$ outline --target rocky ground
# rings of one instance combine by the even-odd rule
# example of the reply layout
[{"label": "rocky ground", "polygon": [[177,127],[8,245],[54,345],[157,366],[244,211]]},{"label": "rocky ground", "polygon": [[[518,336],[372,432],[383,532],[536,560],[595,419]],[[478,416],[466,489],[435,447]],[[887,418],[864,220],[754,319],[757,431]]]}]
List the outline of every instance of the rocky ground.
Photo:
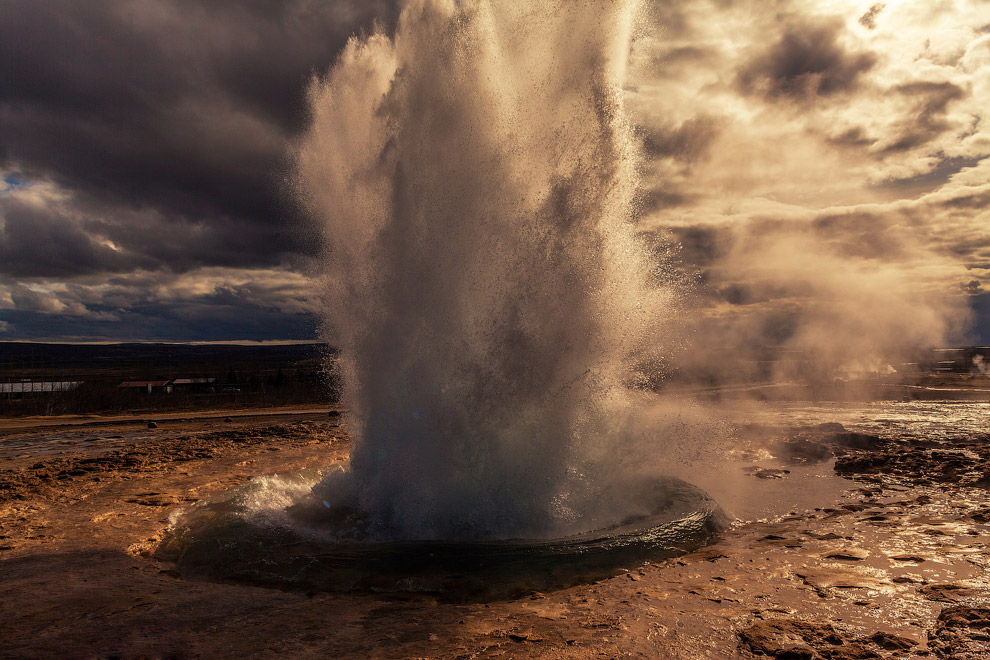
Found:
[{"label": "rocky ground", "polygon": [[559,591],[494,602],[444,603],[429,596],[307,593],[181,579],[172,565],[151,557],[173,510],[260,475],[346,461],[350,444],[335,418],[322,411],[263,417],[220,417],[158,420],[156,429],[141,421],[0,430],[0,658],[18,658],[779,658],[784,659],[990,658],[990,504],[990,442],[981,437],[962,442],[899,441],[848,432],[836,426],[741,433],[742,453],[751,452],[753,485],[791,477],[786,468],[761,465],[768,452],[791,464],[835,460],[835,470],[850,479],[848,496],[819,508],[734,527],[716,544],[675,559],[629,567],[612,578]]}]

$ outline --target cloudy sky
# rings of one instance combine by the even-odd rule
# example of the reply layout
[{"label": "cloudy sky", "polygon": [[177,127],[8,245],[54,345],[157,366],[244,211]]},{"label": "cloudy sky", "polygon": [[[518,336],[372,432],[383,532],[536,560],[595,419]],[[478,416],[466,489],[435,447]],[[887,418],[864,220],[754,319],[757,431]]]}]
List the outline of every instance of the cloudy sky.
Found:
[{"label": "cloudy sky", "polygon": [[[632,46],[625,102],[642,148],[640,228],[673,244],[680,269],[692,283],[689,308],[701,340],[816,346],[826,334],[839,352],[852,346],[864,354],[880,341],[990,343],[990,3],[986,0],[894,0],[878,3],[849,0],[655,0],[644,7]],[[350,34],[393,25],[397,10],[386,0],[215,0],[206,4],[189,0],[5,0],[0,21],[0,340],[291,340],[316,338],[318,302],[307,274],[319,241],[289,193],[290,147],[306,126],[305,92],[310,77],[326,71]]]}]

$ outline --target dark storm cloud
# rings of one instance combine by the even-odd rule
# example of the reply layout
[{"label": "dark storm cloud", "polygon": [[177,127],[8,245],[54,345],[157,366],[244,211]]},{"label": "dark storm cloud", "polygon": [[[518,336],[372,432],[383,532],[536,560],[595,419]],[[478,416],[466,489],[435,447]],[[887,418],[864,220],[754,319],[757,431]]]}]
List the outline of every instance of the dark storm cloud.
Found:
[{"label": "dark storm cloud", "polygon": [[946,208],[956,208],[980,210],[990,208],[990,191],[985,190],[969,194],[961,194],[946,200],[941,204]]},{"label": "dark storm cloud", "polygon": [[938,237],[933,237],[932,241],[941,248],[944,253],[951,254],[964,260],[973,260],[966,266],[975,264],[977,259],[981,256],[990,253],[990,238],[982,236],[974,236],[968,239],[963,236],[954,241],[939,241]]},{"label": "dark storm cloud", "polygon": [[867,135],[862,127],[857,126],[846,130],[835,135],[831,135],[826,138],[829,143],[836,146],[850,148],[858,151],[870,146],[877,141]]},{"label": "dark storm cloud", "polygon": [[31,340],[61,339],[89,341],[138,339],[144,341],[221,341],[225,340],[262,341],[274,338],[282,340],[312,340],[317,334],[315,318],[309,314],[289,314],[260,307],[241,307],[236,310],[199,301],[190,301],[177,305],[146,305],[126,312],[86,318],[44,310],[20,310],[3,312],[0,322],[9,328],[8,334],[16,333],[16,339]]},{"label": "dark storm cloud", "polygon": [[100,272],[130,270],[138,264],[134,260],[95,240],[76,219],[52,209],[44,209],[0,198],[0,274],[18,277],[63,277]]},{"label": "dark storm cloud", "polygon": [[893,91],[906,97],[915,103],[915,109],[910,120],[903,123],[897,137],[882,150],[882,154],[905,151],[925,144],[941,136],[950,126],[944,117],[951,102],[965,98],[968,94],[960,87],[950,82],[913,82],[895,87]]},{"label": "dark storm cloud", "polygon": [[641,139],[644,154],[651,158],[672,157],[689,165],[708,156],[712,144],[719,132],[718,120],[709,116],[701,115],[687,120],[678,126],[659,127],[643,126],[636,129]]},{"label": "dark storm cloud", "polygon": [[739,283],[732,283],[718,289],[717,294],[718,298],[734,306],[743,306],[767,302],[771,299],[765,291],[758,291],[751,286]]},{"label": "dark storm cloud", "polygon": [[[235,261],[244,266],[270,262],[273,254],[306,251],[303,235],[282,230],[293,209],[280,190],[287,143],[305,124],[304,89],[310,75],[326,70],[349,35],[393,14],[389,2],[233,1],[101,2],[10,0],[0,14],[0,166],[30,179],[51,181],[101,209],[92,222],[125,225],[133,212],[152,209],[160,226],[142,241],[136,227],[121,227],[131,252],[169,260],[180,254],[203,265]],[[24,262],[26,244],[13,245],[22,264],[6,272],[65,277],[73,267],[80,273],[121,267],[117,257],[87,244],[76,225],[74,236],[58,240],[64,250],[74,250],[80,258],[40,258],[33,268]],[[220,251],[218,257],[194,240],[160,255],[162,234],[177,233],[165,245],[180,243],[187,227],[204,224],[209,228],[189,235]],[[38,218],[39,227],[52,227],[62,220]],[[18,231],[18,217],[6,221]]]},{"label": "dark storm cloud", "polygon": [[686,226],[688,227],[671,227],[666,230],[670,232],[672,241],[679,246],[679,255],[684,263],[699,269],[707,269],[727,253],[731,244],[731,233],[724,228],[720,227]]},{"label": "dark storm cloud", "polygon": [[663,74],[667,68],[675,68],[690,65],[696,66],[709,60],[713,57],[714,53],[709,49],[696,46],[680,46],[667,49],[663,49],[658,52],[653,61],[657,65],[659,69],[658,73]]},{"label": "dark storm cloud", "polygon": [[[684,175],[689,175],[693,165],[708,158],[721,129],[717,119],[708,115],[702,114],[683,121],[681,124],[641,125],[637,127],[635,133],[640,140],[642,156],[647,160],[668,159],[683,171]],[[673,181],[667,181],[661,186],[647,186],[640,190],[637,197],[637,205],[642,213],[647,214],[661,209],[677,207],[689,203],[694,195],[683,193]]]},{"label": "dark storm cloud", "polygon": [[161,209],[123,207],[95,200],[79,200],[43,205],[25,202],[12,195],[0,196],[0,275],[24,278],[53,278],[64,280],[98,274],[123,274],[136,270],[164,270],[180,273],[203,267],[268,267],[292,264],[294,256],[273,248],[293,229],[286,223],[276,223],[273,227],[246,217],[230,216],[196,218],[170,213]]},{"label": "dark storm cloud", "polygon": [[904,237],[904,228],[895,225],[889,218],[865,212],[849,212],[840,214],[828,214],[817,217],[811,224],[812,231],[831,251],[844,257],[885,261],[899,261],[905,257]]},{"label": "dark storm cloud", "polygon": [[716,49],[708,47],[658,44],[648,57],[648,66],[652,74],[659,79],[676,79],[702,67],[715,63],[721,54]]},{"label": "dark storm cloud", "polygon": [[41,294],[25,287],[15,286],[11,292],[10,296],[16,310],[23,312],[29,312],[52,313],[60,311],[61,307],[56,299]]},{"label": "dark storm cloud", "polygon": [[105,278],[96,287],[83,283],[61,283],[50,286],[34,284],[30,286],[0,276],[0,329],[6,338],[13,335],[20,339],[125,340],[213,341],[218,340],[311,339],[316,336],[317,319],[311,312],[310,292],[300,285],[300,278],[270,269],[232,284],[222,282],[203,287],[201,273],[184,277],[161,272],[139,271]]},{"label": "dark storm cloud", "polygon": [[835,95],[855,89],[860,75],[870,70],[878,59],[871,53],[849,53],[838,43],[843,27],[841,22],[829,20],[821,23],[795,23],[786,27],[781,38],[766,51],[753,58],[738,74],[738,83],[744,93],[764,96],[771,99],[784,98],[800,101]]},{"label": "dark storm cloud", "polygon": [[[165,216],[156,210],[116,215],[93,214],[85,219],[84,226],[88,232],[107,237],[122,251],[140,255],[142,267],[184,272],[203,266],[242,267],[267,267],[286,263],[287,255],[273,248],[290,240],[286,235],[292,232],[292,228],[281,223],[270,226],[243,217],[229,216],[205,218],[193,218],[182,216]],[[261,249],[267,244],[269,249]]]},{"label": "dark storm cloud", "polygon": [[[887,180],[875,185],[879,189],[889,189],[903,191],[907,194],[930,191],[941,186],[949,181],[951,177],[964,169],[976,166],[983,160],[982,156],[973,158],[963,157],[945,157],[944,153],[932,154],[939,158],[938,163],[927,172],[912,177]],[[970,194],[963,194],[958,205],[966,206],[966,199],[972,198]],[[950,201],[945,201],[946,206],[955,205]]]},{"label": "dark storm cloud", "polygon": [[883,3],[878,3],[871,6],[869,10],[860,17],[858,23],[868,29],[873,31],[876,27],[876,20],[880,13],[885,9],[886,5]]}]

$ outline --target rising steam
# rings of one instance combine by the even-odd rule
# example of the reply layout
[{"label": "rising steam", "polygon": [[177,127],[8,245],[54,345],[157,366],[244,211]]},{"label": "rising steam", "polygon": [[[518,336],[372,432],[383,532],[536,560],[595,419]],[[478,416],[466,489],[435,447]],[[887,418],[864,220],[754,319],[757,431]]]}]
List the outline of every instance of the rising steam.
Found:
[{"label": "rising steam", "polygon": [[664,324],[674,293],[662,285],[631,224],[636,162],[620,93],[633,13],[633,2],[519,2],[412,0],[406,4],[393,37],[380,34],[351,39],[336,65],[309,89],[312,124],[297,150],[298,183],[309,209],[324,230],[324,334],[339,349],[344,401],[353,413],[351,471],[331,476],[314,490],[317,500],[357,507],[370,517],[373,534],[404,538],[537,537],[601,526],[603,495],[629,474],[612,451],[618,441],[634,441],[627,386],[635,367],[661,358],[650,346],[665,346]]}]

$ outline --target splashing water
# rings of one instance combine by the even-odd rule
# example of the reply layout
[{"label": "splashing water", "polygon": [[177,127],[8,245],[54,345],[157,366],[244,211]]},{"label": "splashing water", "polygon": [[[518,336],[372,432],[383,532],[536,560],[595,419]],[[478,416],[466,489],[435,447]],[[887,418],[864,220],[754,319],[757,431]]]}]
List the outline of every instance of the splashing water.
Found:
[{"label": "splashing water", "polygon": [[351,470],[331,476],[313,490],[315,500],[357,507],[366,514],[369,534],[393,538],[537,538],[591,529],[615,513],[598,509],[618,467],[613,451],[630,431],[628,384],[635,365],[657,358],[653,348],[664,344],[662,319],[673,300],[634,234],[635,153],[622,107],[621,85],[634,9],[632,1],[598,3],[417,0],[406,3],[395,34],[352,39],[329,74],[309,89],[312,125],[297,149],[298,187],[325,234],[324,333],[339,349],[345,401],[353,413]]},{"label": "splashing water", "polygon": [[720,508],[704,492],[675,477],[674,461],[708,443],[711,425],[688,405],[661,406],[633,388],[638,368],[664,358],[675,295],[636,238],[632,221],[636,160],[621,101],[621,83],[634,3],[519,2],[412,0],[405,5],[393,38],[382,34],[352,39],[329,74],[310,87],[312,125],[297,147],[298,188],[324,233],[324,333],[341,350],[338,362],[354,443],[348,470],[262,477],[178,515],[155,556],[175,560],[184,576],[333,591],[359,589],[437,592],[450,598],[503,597],[602,577],[631,562],[676,554],[706,542],[728,523]]}]

